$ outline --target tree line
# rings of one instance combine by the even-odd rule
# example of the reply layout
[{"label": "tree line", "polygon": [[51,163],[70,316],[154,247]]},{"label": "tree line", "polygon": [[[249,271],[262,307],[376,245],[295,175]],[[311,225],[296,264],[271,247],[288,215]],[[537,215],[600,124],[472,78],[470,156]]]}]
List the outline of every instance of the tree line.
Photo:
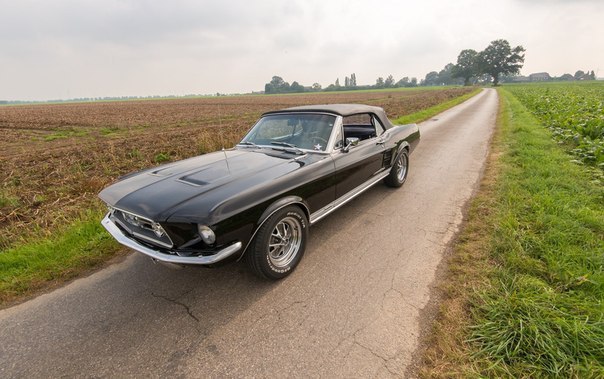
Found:
[{"label": "tree line", "polygon": [[532,74],[527,77],[518,76],[524,63],[526,49],[520,45],[512,47],[506,39],[499,39],[491,42],[484,50],[464,49],[458,54],[456,63],[448,63],[441,71],[429,71],[425,77],[418,82],[417,78],[404,77],[397,81],[391,74],[384,78],[379,76],[373,85],[358,85],[355,73],[345,77],[344,84],[340,84],[339,78],[332,84],[324,88],[318,83],[314,83],[311,87],[306,87],[294,81],[291,85],[278,76],[273,76],[272,81],[265,84],[265,93],[277,93],[323,91],[339,91],[365,89],[374,89],[425,86],[454,85],[468,85],[491,82],[496,87],[502,80],[507,82],[520,81],[575,80],[596,80],[595,72],[578,70],[575,75],[565,74],[559,77],[552,77],[546,72]]},{"label": "tree line", "polygon": [[493,85],[497,85],[501,82],[565,81],[580,80],[596,80],[596,76],[593,70],[585,72],[581,70],[576,71],[574,75],[567,73],[557,77],[551,76],[546,72],[533,73],[527,76],[520,76],[519,74],[524,62],[524,55],[525,49],[521,46],[511,47],[508,41],[501,39],[492,42],[482,51],[478,52],[472,49],[462,50],[458,55],[456,64],[449,63],[440,72],[430,71],[419,85],[445,85],[460,84],[467,85],[479,83],[487,83],[492,81]]},{"label": "tree line", "polygon": [[491,42],[483,51],[479,52],[472,49],[466,49],[461,51],[457,59],[457,63],[452,68],[452,73],[453,77],[464,79],[464,85],[469,85],[473,78],[478,78],[482,75],[486,75],[491,77],[495,86],[499,84],[501,75],[512,75],[519,74],[524,62],[524,56],[525,49],[521,45],[512,48],[507,40],[501,39]]},{"label": "tree line", "polygon": [[492,41],[484,50],[479,52],[472,49],[464,49],[458,55],[456,64],[448,63],[440,72],[432,71],[426,74],[425,78],[420,81],[420,85],[426,86],[445,85],[470,85],[479,82],[492,82],[495,86],[499,84],[502,77],[515,75],[519,74],[520,70],[523,66],[525,49],[521,46],[512,47],[507,40],[501,39]]},{"label": "tree line", "polygon": [[270,82],[265,84],[265,93],[288,93],[314,91],[323,91],[389,88],[461,84],[470,85],[479,80],[485,81],[491,78],[494,85],[498,85],[502,75],[509,75],[518,74],[523,65],[525,49],[521,46],[511,47],[508,41],[501,39],[492,42],[482,51],[478,52],[472,49],[462,50],[458,56],[456,64],[448,63],[440,72],[432,71],[426,74],[425,78],[418,82],[417,78],[404,77],[397,81],[390,75],[385,78],[378,77],[374,85],[358,85],[355,73],[345,77],[343,87],[337,78],[334,83],[323,89],[319,83],[314,83],[311,87],[306,87],[294,81],[291,85],[279,76],[274,76]]},{"label": "tree line", "polygon": [[385,80],[382,76],[376,79],[376,84],[372,85],[358,85],[355,72],[350,75],[345,77],[343,86],[340,82],[339,78],[336,78],[335,82],[323,88],[321,84],[315,82],[312,86],[304,86],[295,81],[291,83],[286,82],[281,76],[273,76],[271,81],[265,84],[265,88],[264,92],[267,94],[290,93],[329,91],[344,91],[351,90],[374,89],[388,88],[407,87],[414,87],[418,86],[417,78],[405,77],[396,82],[391,74]]},{"label": "tree line", "polygon": [[430,71],[420,82],[419,86],[452,85],[467,85],[474,84],[478,82],[488,82],[492,81],[493,85],[498,85],[502,76],[517,75],[522,67],[524,62],[524,55],[525,49],[521,45],[512,48],[507,40],[499,39],[491,42],[484,50],[478,52],[472,49],[464,49],[458,55],[456,64],[448,63],[441,71]]}]

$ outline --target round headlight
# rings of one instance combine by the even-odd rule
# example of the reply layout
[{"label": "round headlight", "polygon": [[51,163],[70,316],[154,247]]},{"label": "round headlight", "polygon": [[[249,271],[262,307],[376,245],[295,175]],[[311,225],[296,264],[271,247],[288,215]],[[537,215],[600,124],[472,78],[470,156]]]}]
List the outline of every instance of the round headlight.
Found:
[{"label": "round headlight", "polygon": [[203,225],[198,225],[198,231],[204,243],[208,244],[209,245],[213,244],[216,240],[216,238],[215,234],[213,230],[207,226]]}]

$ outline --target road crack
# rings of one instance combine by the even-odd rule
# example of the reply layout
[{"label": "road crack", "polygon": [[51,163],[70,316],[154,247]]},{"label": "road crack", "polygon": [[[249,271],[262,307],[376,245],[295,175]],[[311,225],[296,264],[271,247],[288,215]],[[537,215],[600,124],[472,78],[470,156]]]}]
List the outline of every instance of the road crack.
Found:
[{"label": "road crack", "polygon": [[169,297],[151,292],[152,297],[160,298],[167,301],[180,306],[184,308],[189,316],[193,319],[194,319],[198,324],[200,320],[195,316],[188,305],[179,301],[175,299],[169,298]]},{"label": "road crack", "polygon": [[392,358],[386,358],[379,354],[369,347],[364,345],[360,343],[355,339],[353,343],[356,345],[369,352],[369,353],[382,361],[382,367],[386,369],[390,374],[396,377],[400,376],[400,373],[394,372],[389,366],[389,364]]}]

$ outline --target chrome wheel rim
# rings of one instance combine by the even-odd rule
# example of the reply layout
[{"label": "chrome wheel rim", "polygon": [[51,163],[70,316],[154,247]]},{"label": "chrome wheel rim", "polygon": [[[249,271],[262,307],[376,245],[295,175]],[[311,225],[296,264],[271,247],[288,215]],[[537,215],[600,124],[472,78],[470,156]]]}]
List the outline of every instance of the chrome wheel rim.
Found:
[{"label": "chrome wheel rim", "polygon": [[278,268],[283,268],[288,266],[295,258],[300,248],[302,240],[301,229],[301,225],[298,219],[291,217],[287,217],[278,222],[271,234],[268,246],[268,257],[272,265]]},{"label": "chrome wheel rim", "polygon": [[398,156],[397,163],[397,177],[399,181],[399,182],[404,180],[406,176],[407,172],[408,164],[408,159],[406,154],[402,153]]}]

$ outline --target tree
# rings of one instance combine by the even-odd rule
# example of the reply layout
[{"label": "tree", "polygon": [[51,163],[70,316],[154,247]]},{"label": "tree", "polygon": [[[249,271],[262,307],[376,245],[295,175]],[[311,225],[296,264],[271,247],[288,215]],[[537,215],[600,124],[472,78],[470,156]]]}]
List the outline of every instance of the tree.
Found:
[{"label": "tree", "polygon": [[464,78],[464,86],[470,85],[470,79],[479,75],[480,74],[479,69],[477,62],[477,58],[478,54],[475,50],[471,49],[466,49],[461,51],[457,58],[457,63],[452,69],[451,73],[453,77],[458,78]]},{"label": "tree", "polygon": [[312,87],[313,91],[320,91],[322,88],[321,84],[314,82],[316,83],[313,83]]},{"label": "tree", "polygon": [[290,92],[304,92],[304,87],[296,81],[293,81],[290,87]]},{"label": "tree", "polygon": [[348,76],[346,76],[345,79],[345,87],[349,87],[350,85],[350,80]]},{"label": "tree", "polygon": [[417,79],[416,77],[412,77],[410,83],[410,87],[417,87]]},{"label": "tree", "polygon": [[392,75],[389,75],[386,79],[384,83],[384,85],[387,89],[388,88],[394,87],[395,81]]},{"label": "tree", "polygon": [[499,76],[502,74],[518,74],[524,63],[524,55],[525,49],[521,46],[517,46],[512,49],[508,41],[503,39],[499,39],[491,42],[491,44],[484,50],[479,53],[477,61],[481,72],[490,75],[493,79],[493,85],[496,86],[499,84]]},{"label": "tree", "polygon": [[403,77],[403,78],[399,80],[396,84],[397,87],[409,87],[410,85],[409,77]]},{"label": "tree", "polygon": [[335,87],[340,87],[339,78],[337,78],[335,82]]},{"label": "tree", "polygon": [[455,79],[454,81],[452,72],[454,67],[453,63],[449,63],[439,72],[438,77],[439,84],[444,85],[450,85],[455,83]]},{"label": "tree", "polygon": [[574,74],[574,78],[577,80],[582,80],[585,75],[585,72],[581,70],[579,70]]},{"label": "tree", "polygon": [[281,77],[277,76],[273,76],[271,81],[270,82],[265,84],[265,93],[280,93],[287,92],[291,89],[289,83],[284,81]]},{"label": "tree", "polygon": [[426,86],[431,86],[438,85],[439,83],[439,76],[437,72],[436,71],[432,71],[428,73],[427,73],[424,80],[423,81],[423,85]]},{"label": "tree", "polygon": [[355,73],[352,73],[350,79],[350,85],[351,87],[355,87],[357,86],[356,75]]},{"label": "tree", "polygon": [[375,88],[384,88],[385,83],[383,77],[378,77],[376,80]]}]

